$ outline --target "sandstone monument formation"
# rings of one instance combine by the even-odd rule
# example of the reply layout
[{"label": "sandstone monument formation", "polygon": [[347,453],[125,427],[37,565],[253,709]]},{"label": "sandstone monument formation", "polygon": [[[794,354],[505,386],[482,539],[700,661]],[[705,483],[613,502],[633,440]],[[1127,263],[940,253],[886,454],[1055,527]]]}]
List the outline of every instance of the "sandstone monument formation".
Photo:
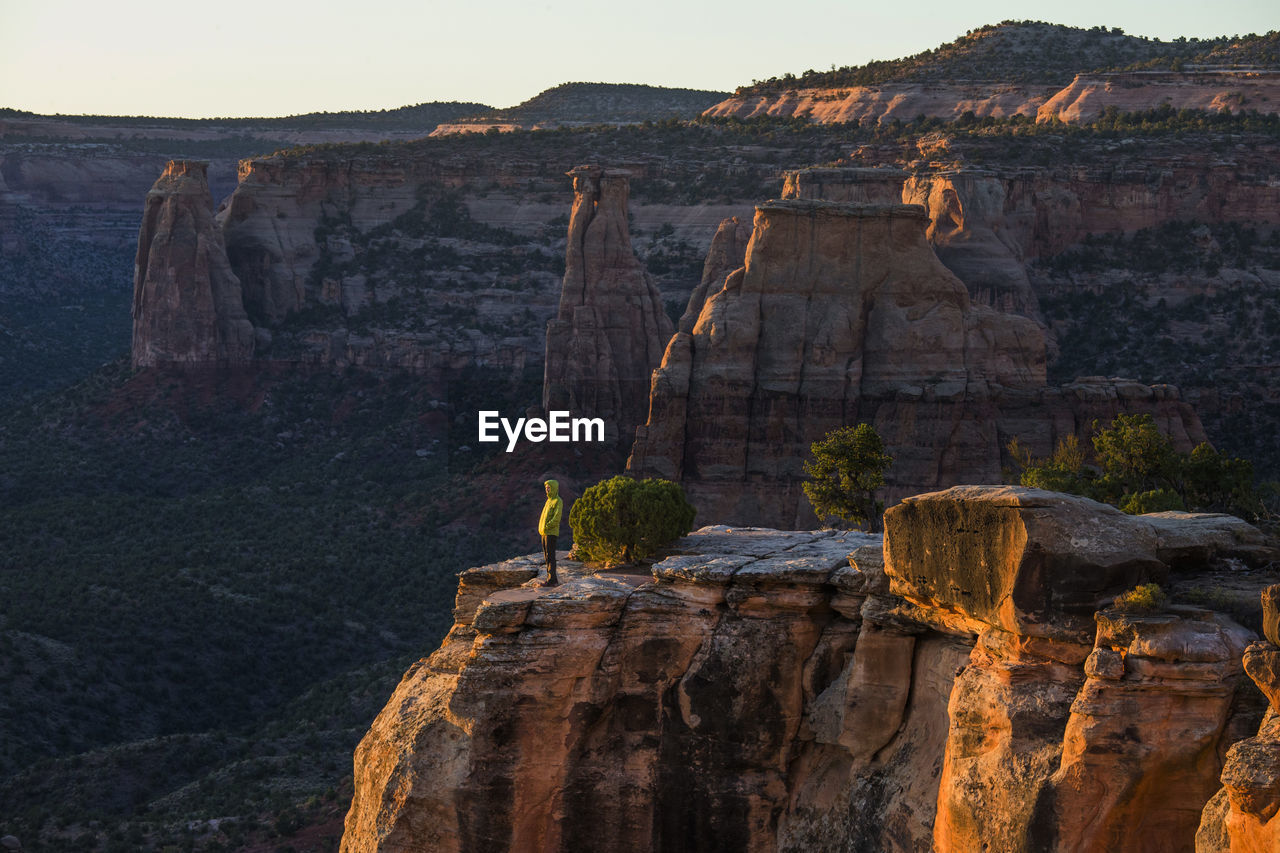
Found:
[{"label": "sandstone monument formation", "polygon": [[1108,420],[1121,411],[1149,411],[1184,450],[1204,439],[1199,421],[1173,390],[1111,380],[1092,380],[1057,389],[1045,385],[1045,336],[1034,320],[973,303],[964,285],[941,263],[925,239],[926,216],[921,206],[849,203],[793,198],[758,205],[745,265],[727,276],[718,292],[708,292],[695,325],[673,336],[651,386],[649,422],[638,430],[628,468],[637,474],[680,480],[705,519],[723,523],[805,527],[814,521],[801,491],[802,463],[812,443],[839,426],[868,420],[878,428],[896,462],[890,472],[891,498],[952,484],[1001,482],[1001,450],[1015,436],[1046,456],[1057,439],[1084,432],[1094,419]]},{"label": "sandstone monument formation", "polygon": [[647,407],[646,391],[652,370],[659,364],[665,344],[672,334],[672,324],[664,311],[659,294],[632,249],[627,208],[628,176],[593,166],[581,166],[568,173],[573,178],[574,200],[570,218],[565,272],[557,317],[548,325],[543,402],[544,410],[569,410],[576,416],[603,417],[607,429],[623,441],[629,440],[636,426],[644,421]]},{"label": "sandstone monument formation", "polygon": [[147,195],[143,221],[139,235],[134,277],[132,362],[136,368],[165,363],[229,364],[246,362],[254,356],[255,332],[243,305],[241,285],[228,260],[221,233],[215,225],[212,200],[208,186],[205,162],[172,161]]},{"label": "sandstone monument formation", "polygon": [[[1250,632],[1213,610],[1176,605],[1149,615],[1108,609],[1113,597],[1137,583],[1168,580],[1226,559],[1264,561],[1273,558],[1255,529],[1231,517],[1177,513],[1132,517],[1090,500],[1015,487],[962,487],[909,499],[888,513],[884,540],[868,534],[707,527],[685,538],[648,575],[598,572],[570,563],[563,586],[551,592],[532,585],[540,561],[531,556],[462,573],[452,629],[439,651],[411,667],[356,751],[354,795],[342,843],[343,853],[510,850],[572,851],[741,850],[1023,851],[1030,853],[1105,850],[1191,852],[1206,801],[1235,824],[1269,815],[1265,774],[1231,770],[1274,746],[1253,732],[1241,663]],[[1215,798],[1221,772],[1229,794]]]}]

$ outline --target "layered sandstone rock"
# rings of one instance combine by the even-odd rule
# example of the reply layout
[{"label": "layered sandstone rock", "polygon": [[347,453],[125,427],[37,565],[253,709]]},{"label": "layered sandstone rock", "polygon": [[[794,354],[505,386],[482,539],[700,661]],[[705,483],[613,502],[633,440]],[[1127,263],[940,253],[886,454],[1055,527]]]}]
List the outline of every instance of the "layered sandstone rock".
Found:
[{"label": "layered sandstone rock", "polygon": [[1228,752],[1221,778],[1222,787],[1205,808],[1196,838],[1196,853],[1265,853],[1280,849],[1280,757],[1280,631],[1279,585],[1267,587],[1262,593],[1265,639],[1249,646],[1243,657],[1244,670],[1266,698],[1267,710],[1256,735],[1233,745]]},{"label": "layered sandstone rock", "polygon": [[1055,94],[1035,111],[1038,122],[1055,120],[1070,123],[1086,123],[1097,118],[1108,108],[1126,112],[1147,110],[1167,106],[1177,110],[1188,109],[1214,112],[1252,110],[1274,114],[1280,101],[1280,72],[1273,70],[1223,70],[1206,69],[1187,72],[1151,71],[1078,75],[1069,86]]},{"label": "layered sandstone rock", "polygon": [[628,467],[639,474],[680,480],[705,517],[719,522],[803,526],[814,521],[800,488],[808,447],[834,428],[861,420],[873,422],[896,461],[889,474],[891,498],[960,482],[999,482],[1002,449],[1015,436],[1047,456],[1058,438],[1083,432],[1094,418],[1108,420],[1121,410],[1150,412],[1181,449],[1204,439],[1199,421],[1173,390],[1114,380],[1085,380],[1063,388],[1046,388],[1044,335],[1034,320],[973,304],[964,285],[940,262],[926,241],[923,209],[913,205],[870,205],[791,199],[759,205],[745,266],[727,276],[720,290],[708,296],[693,329],[676,333],[652,382],[648,423],[639,430]]},{"label": "layered sandstone rock", "polygon": [[1220,614],[1188,607],[1140,616],[1102,609],[1132,581],[1162,577],[1173,568],[1163,561],[1200,539],[1200,555],[1245,556],[1256,539],[1242,522],[1185,518],[1184,541],[1160,533],[1177,519],[1130,518],[1084,499],[1014,488],[968,488],[925,496],[889,512],[883,558],[879,536],[709,526],[686,538],[647,574],[601,572],[567,561],[562,586],[549,590],[528,584],[538,558],[523,558],[462,573],[454,626],[441,649],[409,670],[356,752],[355,792],[342,843],[343,851],[476,850],[974,851],[1191,850],[1198,814],[1213,791],[1229,736],[1246,632]]},{"label": "layered sandstone rock", "polygon": [[255,335],[243,305],[240,281],[232,271],[219,230],[215,226],[205,162],[171,161],[147,196],[143,221],[139,235],[134,277],[132,362],[136,368],[165,363],[241,363],[253,358]]},{"label": "layered sandstone rock", "polygon": [[569,173],[574,183],[574,200],[570,218],[565,273],[557,318],[548,324],[543,404],[546,410],[568,410],[579,416],[604,417],[608,432],[628,441],[636,425],[643,422],[647,409],[647,391],[650,374],[657,367],[673,330],[657,289],[632,250],[627,209],[628,175],[585,165]]},{"label": "layered sandstone rock", "polygon": [[805,199],[868,204],[899,204],[904,200],[903,185],[908,173],[894,168],[811,168],[784,173],[783,199]]}]

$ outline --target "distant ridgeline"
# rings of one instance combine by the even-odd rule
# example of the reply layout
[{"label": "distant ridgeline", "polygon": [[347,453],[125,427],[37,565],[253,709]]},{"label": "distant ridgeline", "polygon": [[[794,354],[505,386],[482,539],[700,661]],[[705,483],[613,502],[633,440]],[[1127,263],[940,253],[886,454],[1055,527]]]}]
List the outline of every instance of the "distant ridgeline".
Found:
[{"label": "distant ridgeline", "polygon": [[529,129],[604,124],[626,124],[675,119],[692,119],[724,98],[726,93],[712,91],[630,84],[613,84],[574,82],[553,87],[518,105],[506,109],[490,110],[442,124],[432,135],[499,130]]},{"label": "distant ridgeline", "polygon": [[754,82],[735,91],[739,96],[775,93],[798,88],[831,88],[845,86],[870,86],[887,83],[976,82],[1032,84],[1063,87],[1080,73],[1244,67],[1280,69],[1280,30],[1259,35],[1163,40],[1125,34],[1120,28],[1096,27],[1085,29],[1032,21],[1006,21],[974,29],[954,41],[912,56],[894,60],[874,60],[862,66],[846,66],[825,71],[812,70]]}]

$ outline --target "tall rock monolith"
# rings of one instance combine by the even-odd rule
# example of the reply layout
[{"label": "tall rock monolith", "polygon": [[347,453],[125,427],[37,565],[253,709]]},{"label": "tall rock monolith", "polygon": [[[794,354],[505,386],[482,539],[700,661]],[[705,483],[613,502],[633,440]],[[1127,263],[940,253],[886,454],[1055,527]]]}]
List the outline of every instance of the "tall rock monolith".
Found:
[{"label": "tall rock monolith", "polygon": [[545,410],[568,410],[574,415],[604,418],[607,434],[629,443],[635,427],[646,419],[650,373],[658,366],[673,329],[657,289],[631,247],[628,216],[629,174],[594,166],[580,166],[567,174],[573,178],[574,200],[570,218],[565,273],[557,318],[548,324],[543,399]]},{"label": "tall rock monolith", "polygon": [[135,368],[167,363],[190,364],[223,364],[248,362],[254,355],[255,330],[245,311],[240,283],[229,264],[221,233],[214,223],[213,204],[207,178],[207,162],[176,160],[171,161],[148,194],[138,244],[134,280],[132,361]]}]

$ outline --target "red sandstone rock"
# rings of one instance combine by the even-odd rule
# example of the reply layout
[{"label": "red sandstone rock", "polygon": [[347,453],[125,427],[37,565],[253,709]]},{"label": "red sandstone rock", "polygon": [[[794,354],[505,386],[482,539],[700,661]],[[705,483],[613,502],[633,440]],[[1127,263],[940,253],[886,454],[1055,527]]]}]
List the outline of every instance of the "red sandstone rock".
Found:
[{"label": "red sandstone rock", "polygon": [[148,195],[139,237],[134,279],[132,363],[136,368],[164,363],[228,364],[249,361],[254,353],[254,329],[245,312],[239,281],[231,269],[220,232],[214,225],[213,207],[206,175],[207,163],[192,161],[171,161]]},{"label": "red sandstone rock", "polygon": [[[873,536],[710,526],[690,535],[646,576],[599,572],[566,562],[560,588],[506,587],[530,575],[534,557],[463,573],[454,627],[439,651],[411,668],[357,750],[354,797],[341,847],[345,852],[425,850],[643,851],[664,849],[779,851],[844,850],[1064,853],[1086,850],[1190,851],[1197,816],[1215,787],[1246,632],[1223,616],[1187,607],[1147,616],[1099,612],[1092,637],[1077,630],[1073,617],[1095,599],[1070,593],[1073,579],[1086,587],[1129,554],[1158,555],[1158,523],[1135,517],[1129,527],[1091,501],[1021,490],[974,488],[924,500],[941,519],[949,502],[961,545],[942,548],[943,528],[889,526],[884,569]],[[1268,745],[1234,746],[1224,777],[1253,832],[1275,813],[1277,769]],[[1039,626],[972,605],[984,576],[990,588],[1019,589],[1011,599],[1039,602]],[[892,594],[902,577],[945,578],[959,579],[913,604]],[[900,541],[918,536],[929,548]]]},{"label": "red sandstone rock", "polygon": [[575,195],[570,220],[565,272],[558,315],[548,326],[543,401],[544,409],[570,410],[575,416],[604,417],[607,430],[628,441],[636,425],[644,421],[648,403],[646,393],[652,370],[657,367],[673,330],[657,289],[634,254],[630,242],[627,207],[628,178],[625,173],[609,172],[598,167],[582,166],[569,173],[573,178]]},{"label": "red sandstone rock", "polygon": [[1196,840],[1196,853],[1271,853],[1280,848],[1280,706],[1280,647],[1264,641],[1251,644],[1243,655],[1244,670],[1267,698],[1270,705],[1256,736],[1234,744],[1228,752],[1221,776],[1222,787],[1204,809]]}]

